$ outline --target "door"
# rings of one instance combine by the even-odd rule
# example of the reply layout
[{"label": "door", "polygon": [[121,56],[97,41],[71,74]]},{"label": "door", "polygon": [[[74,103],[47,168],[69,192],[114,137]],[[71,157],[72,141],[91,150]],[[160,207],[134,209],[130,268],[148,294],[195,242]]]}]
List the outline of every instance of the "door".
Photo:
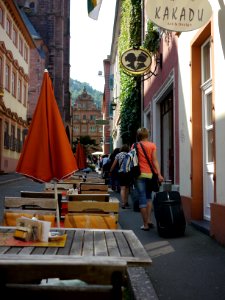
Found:
[{"label": "door", "polygon": [[210,220],[210,203],[214,201],[214,183],[213,179],[214,171],[214,131],[213,112],[212,89],[211,66],[211,44],[209,39],[202,46],[201,52],[202,70],[202,113],[203,119],[202,117],[203,147],[203,186],[204,220]]},{"label": "door", "polygon": [[161,170],[165,180],[171,180],[172,183],[174,183],[174,156],[173,135],[173,92],[170,92],[166,98],[162,101],[160,105],[161,119]]}]

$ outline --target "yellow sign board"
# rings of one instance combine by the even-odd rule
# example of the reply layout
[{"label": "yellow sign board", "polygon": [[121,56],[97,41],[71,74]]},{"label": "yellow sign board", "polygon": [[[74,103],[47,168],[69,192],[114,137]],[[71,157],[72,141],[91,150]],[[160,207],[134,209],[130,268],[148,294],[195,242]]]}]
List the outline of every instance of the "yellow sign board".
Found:
[{"label": "yellow sign board", "polygon": [[151,54],[146,50],[148,49],[140,48],[131,48],[127,50],[121,55],[121,64],[123,68],[128,74],[137,75],[142,75],[150,70],[152,60],[151,58]]}]

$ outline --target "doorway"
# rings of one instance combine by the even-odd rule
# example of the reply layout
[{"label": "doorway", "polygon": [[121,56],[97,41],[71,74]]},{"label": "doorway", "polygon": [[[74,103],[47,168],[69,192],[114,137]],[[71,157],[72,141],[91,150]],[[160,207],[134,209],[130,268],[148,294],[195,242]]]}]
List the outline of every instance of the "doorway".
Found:
[{"label": "doorway", "polygon": [[172,183],[174,183],[174,148],[173,127],[173,92],[171,91],[160,104],[160,108],[161,132],[161,170],[165,180],[171,180]]},{"label": "doorway", "polygon": [[214,174],[214,132],[213,109],[212,81],[211,62],[211,46],[210,39],[207,39],[201,48],[201,74],[202,106],[202,133],[203,142],[202,140],[203,150],[203,202],[204,208],[203,212],[205,220],[210,220],[210,203],[214,202],[214,182],[213,178]]}]

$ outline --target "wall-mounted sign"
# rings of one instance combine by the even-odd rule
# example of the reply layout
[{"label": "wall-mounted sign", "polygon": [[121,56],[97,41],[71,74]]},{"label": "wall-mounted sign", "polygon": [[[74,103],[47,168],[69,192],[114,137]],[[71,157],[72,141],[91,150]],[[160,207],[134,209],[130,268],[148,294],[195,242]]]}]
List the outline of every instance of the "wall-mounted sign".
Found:
[{"label": "wall-mounted sign", "polygon": [[96,123],[95,121],[96,125],[109,125],[109,120],[97,119],[96,118]]},{"label": "wall-mounted sign", "polygon": [[181,32],[184,31],[191,31],[201,27],[205,25],[209,20],[212,14],[212,9],[210,3],[206,0],[156,0],[147,0],[146,5],[146,13],[148,18],[158,26],[168,30]]},{"label": "wall-mounted sign", "polygon": [[127,50],[121,55],[121,64],[123,68],[128,74],[137,75],[141,75],[149,71],[151,66],[151,62],[152,62],[150,53],[145,49],[141,48],[131,48]]}]

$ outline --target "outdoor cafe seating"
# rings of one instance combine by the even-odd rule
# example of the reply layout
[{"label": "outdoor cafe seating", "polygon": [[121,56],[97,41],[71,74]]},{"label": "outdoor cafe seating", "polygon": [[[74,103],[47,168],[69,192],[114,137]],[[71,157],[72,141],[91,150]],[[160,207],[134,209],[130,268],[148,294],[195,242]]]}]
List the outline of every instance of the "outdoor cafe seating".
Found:
[{"label": "outdoor cafe seating", "polygon": [[56,214],[57,204],[55,199],[49,198],[32,198],[18,197],[14,197],[6,196],[4,200],[4,204],[3,225],[6,226],[16,226],[16,220],[21,217],[25,217],[30,218],[35,217],[43,221],[47,221],[51,223],[51,227],[56,227]]},{"label": "outdoor cafe seating", "polygon": [[[64,225],[67,228],[90,228],[115,229],[118,227],[118,223],[119,203],[117,199],[109,199],[108,202],[85,200],[81,201],[77,200],[68,202],[68,212],[65,216]],[[90,198],[91,200],[91,195]]]}]

